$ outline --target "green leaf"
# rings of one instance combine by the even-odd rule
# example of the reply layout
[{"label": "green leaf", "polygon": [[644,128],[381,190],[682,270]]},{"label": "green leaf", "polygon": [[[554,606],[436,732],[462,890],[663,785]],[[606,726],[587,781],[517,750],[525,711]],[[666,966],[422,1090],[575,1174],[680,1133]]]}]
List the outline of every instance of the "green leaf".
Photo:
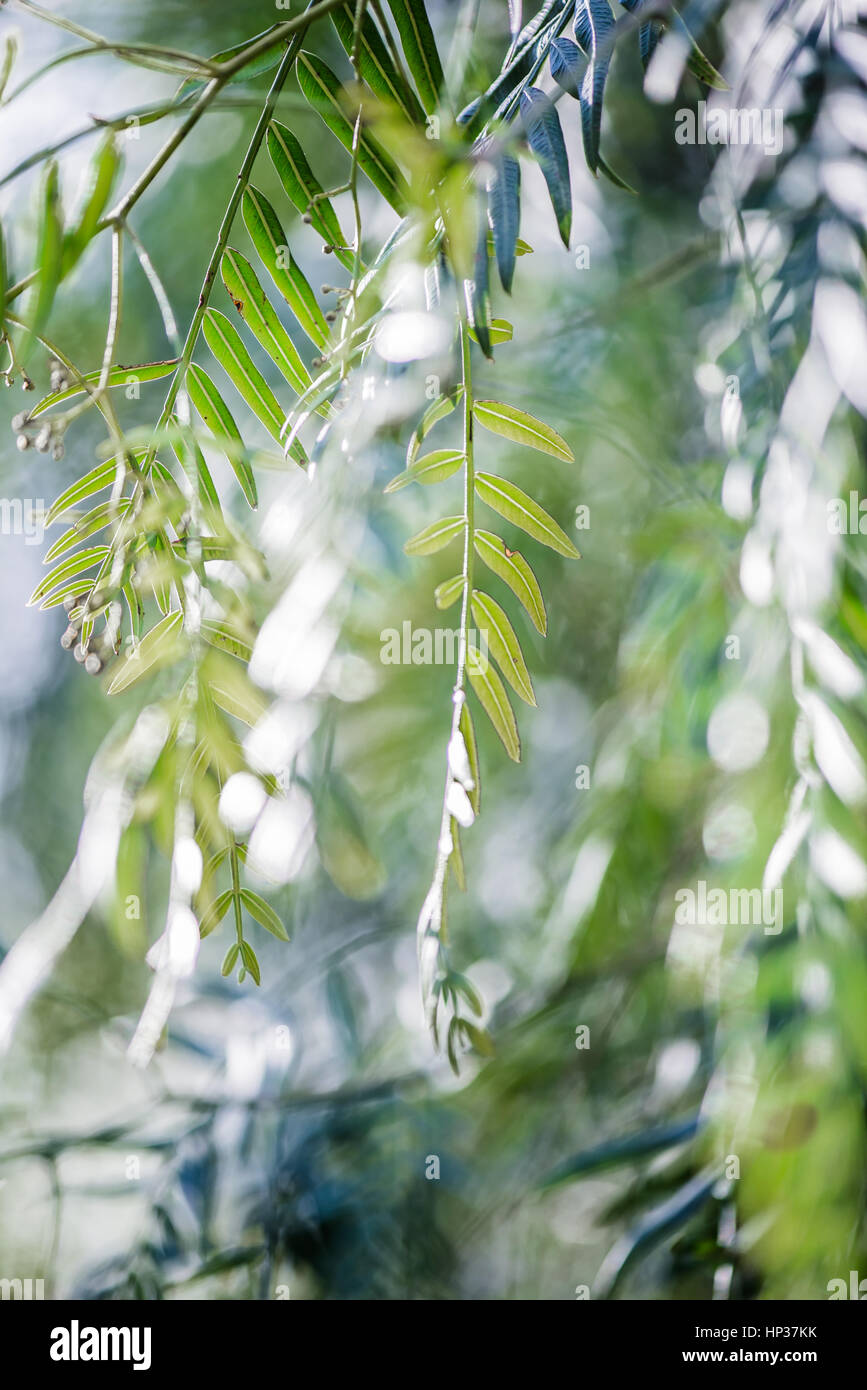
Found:
[{"label": "green leaf", "polygon": [[97,465],[81,478],[77,480],[61,493],[49,509],[45,519],[45,525],[49,526],[60,517],[79,503],[89,498],[114,482],[117,474],[117,460],[111,459]]},{"label": "green leaf", "polygon": [[27,601],[27,605],[31,606],[50,593],[55,586],[103,562],[109,553],[109,547],[101,546],[79,552],[56,567],[40,581]]},{"label": "green leaf", "polygon": [[236,250],[228,248],[221,261],[221,273],[226,288],[237,310],[260,344],[294,390],[300,395],[311,385],[311,378],[293,342],[266,296],[249,262]]},{"label": "green leaf", "polygon": [[233,631],[227,624],[208,621],[202,621],[200,630],[202,638],[216,649],[224,651],[246,663],[250,660],[252,653],[252,647]]},{"label": "green leaf", "polygon": [[459,727],[462,734],[467,752],[474,788],[467,793],[472,807],[476,815],[479,814],[481,803],[481,789],[480,766],[477,742],[474,726],[468,703],[464,701],[461,711]]},{"label": "green leaf", "polygon": [[[171,374],[177,366],[177,358],[129,366],[117,365],[109,371],[107,383],[109,387],[124,386],[157,380]],[[45,397],[29,412],[31,418],[35,418],[56,405],[63,403],[83,394],[88,386],[97,386],[102,372],[97,370],[82,375],[81,381],[87,385],[74,385]]]},{"label": "green leaf", "polygon": [[516,762],[520,761],[521,753],[520,740],[514,714],[504,687],[491,662],[486,660],[474,645],[469,644],[467,651],[467,674],[473,689],[500,738],[509,757]]},{"label": "green leaf", "polygon": [[228,949],[225,955],[221,968],[221,975],[226,978],[232,973],[240,952],[239,944],[235,941]]},{"label": "green leaf", "polygon": [[[488,325],[488,335],[491,345],[495,346],[512,340],[514,331],[511,323],[504,319],[492,318]],[[479,342],[474,330],[471,326],[468,331],[471,340]]]},{"label": "green leaf", "polygon": [[459,574],[437,586],[434,593],[435,602],[438,609],[445,610],[454,604],[461,595],[464,587],[464,576]]},{"label": "green leaf", "polygon": [[[355,122],[348,119],[343,110],[347,97],[338,79],[331,69],[312,53],[302,52],[299,56],[297,71],[299,84],[306,99],[348,151],[352,151]],[[374,138],[363,133],[359,142],[358,165],[372,183],[397,212],[403,213],[409,201],[409,190],[403,177],[390,157]]]},{"label": "green leaf", "polygon": [[499,402],[486,400],[474,402],[473,412],[477,421],[490,431],[513,442],[533,448],[567,462],[574,462],[574,455],[565,440],[553,429],[527,412]]},{"label": "green leaf", "polygon": [[248,942],[245,941],[239,944],[243,961],[246,968],[249,972],[258,987],[261,983],[261,977],[259,964],[255,952]]},{"label": "green leaf", "polygon": [[110,523],[115,517],[122,518],[129,509],[130,503],[129,499],[122,499],[114,504],[109,500],[98,505],[77,521],[53,544],[43,558],[43,564],[49,564],[81,541],[97,533]]},{"label": "green leaf", "polygon": [[[199,924],[200,937],[204,938],[216,928],[225,915],[232,900],[233,894],[232,890],[228,889],[220,893],[203,915]],[[224,969],[222,974],[228,974],[232,967],[230,965],[228,970]]]},{"label": "green leaf", "polygon": [[485,201],[479,200],[479,223],[474,263],[473,279],[468,286],[469,292],[468,296],[473,333],[476,341],[487,358],[492,359],[493,356],[489,331],[489,324],[491,316],[490,304],[487,207]]},{"label": "green leaf", "polygon": [[291,938],[277,913],[263,898],[256,893],[246,888],[241,888],[241,899],[253,918],[274,936],[281,940],[289,942]]},{"label": "green leaf", "polygon": [[242,457],[243,443],[240,433],[230,412],[212,379],[202,368],[192,363],[187,371],[186,386],[192,403],[200,417],[222,447],[249,504],[254,509],[257,505],[257,489],[252,470],[246,460]]},{"label": "green leaf", "polygon": [[[220,498],[204,456],[195,439],[178,436],[173,442],[173,450],[193,489],[197,491],[204,508],[211,513],[211,520],[223,521]],[[172,425],[181,430],[176,417],[172,417]]]},{"label": "green leaf", "polygon": [[422,457],[391,480],[384,490],[385,493],[392,493],[414,482],[428,485],[444,481],[460,469],[464,461],[464,454],[462,450],[440,450]]},{"label": "green leaf", "polygon": [[425,411],[409,442],[406,461],[407,467],[411,467],[415,461],[420,447],[427,435],[436,424],[454,411],[459,393],[454,396],[448,395],[439,395]]},{"label": "green leaf", "polygon": [[503,289],[511,294],[520,222],[520,187],[521,179],[519,162],[508,154],[502,154],[492,159],[492,170],[487,183],[488,208],[498,269]]},{"label": "green leaf", "polygon": [[107,693],[113,695],[126,690],[145,674],[170,664],[186,649],[180,637],[184,614],[178,609],[169,613],[154,626],[128,654],[119,670],[109,685]]},{"label": "green leaf", "polygon": [[547,616],[539,584],[533,571],[520,552],[509,550],[502,538],[485,530],[475,529],[474,541],[476,552],[488,567],[507,584],[522,604],[539,632],[544,636],[547,630]]},{"label": "green leaf", "polygon": [[0,63],[0,98],[2,98],[14,65],[17,54],[18,46],[17,36],[13,32],[5,40],[3,59]]},{"label": "green leaf", "polygon": [[637,190],[612,169],[604,159],[600,152],[598,162],[598,171],[614,185],[623,191],[637,196]]},{"label": "green leaf", "polygon": [[108,204],[121,168],[122,161],[117,146],[117,133],[112,130],[104,137],[93,158],[89,171],[87,189],[81,213],[76,224],[65,236],[63,252],[63,271],[64,275],[74,266],[95,234],[98,225]]},{"label": "green leaf", "polygon": [[465,525],[464,518],[460,516],[453,516],[434,522],[406,542],[403,548],[406,555],[430,555],[442,549],[462,531]]},{"label": "green leaf", "polygon": [[423,0],[389,0],[389,6],[397,28],[406,60],[426,113],[431,114],[436,111],[443,86],[443,72],[434,37]]},{"label": "green leaf", "polygon": [[5,302],[6,292],[9,286],[9,275],[6,255],[4,235],[2,228],[2,224],[0,224],[0,326],[3,322],[5,317]]},{"label": "green leaf", "polygon": [[[386,105],[393,104],[403,111],[413,125],[424,124],[422,108],[397,70],[376,25],[369,12],[364,12],[361,27],[358,60],[361,77],[374,93]],[[345,3],[331,14],[331,19],[346,53],[351,56],[354,38],[355,4]]]},{"label": "green leaf", "polygon": [[343,266],[351,271],[354,264],[354,254],[346,248],[346,240],[330,200],[320,197],[324,189],[313,174],[299,141],[288,128],[273,121],[267,133],[268,152],[286,194],[302,214],[309,214],[312,225],[325,242],[337,247],[334,253]]},{"label": "green leaf", "polygon": [[689,44],[689,55],[687,59],[687,66],[698,80],[717,90],[729,90],[729,85],[725,79],[708,59],[696,42],[686,24],[676,10],[673,14],[673,25],[682,34]]},{"label": "green leaf", "polygon": [[496,601],[482,591],[473,589],[471,600],[472,611],[480,632],[485,634],[488,648],[503,674],[517,694],[528,704],[536,705],[532,684],[518,639],[504,611]]},{"label": "green leaf", "polygon": [[511,483],[497,476],[485,473],[477,473],[475,477],[476,491],[481,499],[508,520],[532,537],[568,558],[580,558],[580,554],[569,539],[549,514],[524,492]]},{"label": "green leaf", "polygon": [[266,268],[307,336],[321,349],[328,344],[329,330],[322,311],[308,282],[290,252],[283,229],[272,206],[260,191],[250,185],[244,195],[242,205],[244,221],[254,245]]},{"label": "green leaf", "polygon": [[285,415],[271,389],[253,362],[234,325],[220,311],[209,309],[206,313],[203,326],[205,341],[239,393],[253,412],[279,443]]},{"label": "green leaf", "polygon": [[487,1031],[465,1018],[461,1018],[461,1029],[473,1049],[481,1055],[488,1058],[495,1056],[495,1049],[492,1039]]},{"label": "green leaf", "polygon": [[531,86],[521,94],[520,108],[530,148],[537,157],[550,195],[561,239],[568,249],[572,219],[572,200],[568,158],[559,117],[553,102],[542,90]]},{"label": "green leaf", "polygon": [[36,336],[41,333],[49,316],[62,273],[63,229],[59,173],[56,161],[52,160],[46,166],[41,195],[41,209],[36,260],[37,278],[28,303],[26,329],[17,345],[17,358],[24,365],[29,357]]}]

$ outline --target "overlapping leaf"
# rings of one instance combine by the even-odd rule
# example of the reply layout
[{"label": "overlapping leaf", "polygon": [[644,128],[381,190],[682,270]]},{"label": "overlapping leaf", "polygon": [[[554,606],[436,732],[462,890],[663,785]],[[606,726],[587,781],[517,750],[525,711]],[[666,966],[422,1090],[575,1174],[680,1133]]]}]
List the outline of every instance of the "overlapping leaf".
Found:
[{"label": "overlapping leaf", "polygon": [[516,762],[520,761],[521,747],[516,720],[503,683],[489,660],[472,644],[468,644],[467,659],[467,673],[471,686],[499,736],[509,757]]},{"label": "overlapping leaf", "polygon": [[[353,144],[354,122],[348,119],[345,110],[348,98],[339,80],[330,68],[312,53],[302,52],[299,56],[297,71],[299,84],[306,99],[346,149],[351,151]],[[372,136],[362,132],[359,144],[358,157],[359,167],[387,201],[399,212],[403,212],[409,201],[409,192],[406,183],[393,160]]]},{"label": "overlapping leaf", "polygon": [[541,89],[531,87],[521,94],[520,107],[530,148],[538,158],[550,195],[562,241],[568,247],[571,228],[572,212],[571,188],[568,157],[559,116],[553,103]]}]

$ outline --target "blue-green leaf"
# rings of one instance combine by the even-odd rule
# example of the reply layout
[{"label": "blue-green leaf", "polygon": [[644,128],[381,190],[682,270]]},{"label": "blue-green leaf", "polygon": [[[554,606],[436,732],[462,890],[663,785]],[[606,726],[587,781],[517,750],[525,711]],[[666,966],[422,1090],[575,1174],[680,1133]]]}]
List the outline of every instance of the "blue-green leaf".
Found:
[{"label": "blue-green leaf", "polygon": [[575,37],[589,60],[581,88],[582,130],[586,160],[594,174],[598,167],[604,90],[611,59],[612,46],[611,41],[616,22],[607,0],[577,0],[574,27]]},{"label": "blue-green leaf", "polygon": [[530,147],[539,160],[551,198],[561,238],[568,248],[571,227],[572,213],[571,191],[568,159],[560,121],[555,106],[547,95],[538,88],[530,87],[521,96],[520,107]]},{"label": "blue-green leaf", "polygon": [[520,166],[518,161],[508,154],[501,154],[492,161],[492,172],[487,182],[488,207],[493,236],[494,249],[501,282],[504,290],[511,293],[520,225]]}]

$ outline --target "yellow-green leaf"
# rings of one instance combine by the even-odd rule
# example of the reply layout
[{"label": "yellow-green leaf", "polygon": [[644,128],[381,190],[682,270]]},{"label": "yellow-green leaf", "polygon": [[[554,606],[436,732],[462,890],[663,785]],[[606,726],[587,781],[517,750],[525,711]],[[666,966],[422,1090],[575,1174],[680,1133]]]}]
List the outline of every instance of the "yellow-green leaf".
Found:
[{"label": "yellow-green leaf", "polygon": [[488,649],[512,687],[525,702],[532,705],[536,704],[532,684],[518,639],[504,611],[496,601],[482,591],[474,590],[471,597],[471,608],[480,633],[485,635]]},{"label": "yellow-green leaf", "polygon": [[503,684],[489,660],[484,657],[474,645],[469,643],[467,653],[467,674],[473,689],[500,738],[509,757],[514,761],[520,761],[521,753],[520,741],[515,717]]},{"label": "yellow-green leaf", "polygon": [[437,521],[425,528],[404,544],[404,552],[409,555],[430,555],[442,549],[464,529],[464,517],[454,516]]},{"label": "yellow-green leaf", "polygon": [[172,663],[184,651],[184,644],[181,638],[183,615],[179,609],[171,612],[158,622],[127,655],[121,667],[109,685],[107,693],[111,695],[125,691],[144,675]]},{"label": "yellow-green leaf", "polygon": [[540,587],[533,571],[520,552],[509,550],[502,538],[485,530],[475,529],[474,534],[474,543],[477,554],[492,571],[507,584],[526,610],[539,632],[544,636],[547,630],[547,616]]},{"label": "yellow-green leaf", "polygon": [[579,553],[567,536],[549,514],[524,492],[513,484],[497,476],[485,473],[476,473],[475,486],[480,499],[530,536],[569,558],[580,558]]},{"label": "yellow-green leaf", "polygon": [[251,507],[257,507],[257,492],[255,479],[249,464],[243,456],[243,442],[236,423],[215,384],[208,374],[196,364],[191,364],[187,371],[186,385],[192,403],[201,418],[222,448]]},{"label": "yellow-green leaf", "polygon": [[530,414],[515,407],[497,401],[475,401],[473,408],[475,419],[488,430],[513,442],[533,448],[568,462],[574,462],[574,455],[565,440],[552,428]]},{"label": "yellow-green leaf", "polygon": [[413,482],[429,485],[446,480],[459,470],[464,461],[464,454],[462,450],[441,450],[422,457],[391,480],[384,490],[387,493],[392,493]]}]

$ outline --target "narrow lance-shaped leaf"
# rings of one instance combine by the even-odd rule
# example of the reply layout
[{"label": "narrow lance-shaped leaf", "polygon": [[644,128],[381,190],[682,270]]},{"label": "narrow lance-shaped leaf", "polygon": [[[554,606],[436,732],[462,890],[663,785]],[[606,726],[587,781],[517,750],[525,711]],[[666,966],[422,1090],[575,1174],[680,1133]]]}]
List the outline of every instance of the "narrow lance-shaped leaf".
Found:
[{"label": "narrow lance-shaped leaf", "polygon": [[[397,70],[374,20],[368,12],[363,12],[358,58],[361,77],[375,95],[385,103],[397,106],[413,124],[423,124],[423,112],[417,100]],[[354,41],[355,5],[347,2],[331,13],[331,19],[346,53],[351,54]]]},{"label": "narrow lance-shaped leaf", "polygon": [[532,705],[536,704],[532,683],[518,639],[506,614],[497,602],[482,591],[474,589],[471,599],[472,612],[480,632],[485,633],[488,649],[505,677],[516,692],[525,702]]},{"label": "narrow lance-shaped leaf", "polygon": [[[552,42],[550,52],[550,64],[551,76],[565,93],[580,102],[582,85],[587,69],[587,59],[577,44],[567,37],[559,37]],[[602,174],[615,186],[627,192],[634,193],[634,189],[619,175],[611,168],[599,152],[597,172]]]},{"label": "narrow lance-shaped leaf", "polygon": [[385,493],[392,493],[415,481],[427,485],[444,481],[458,471],[464,461],[463,450],[441,450],[422,457],[395,477],[384,489]]},{"label": "narrow lance-shaped leaf", "polygon": [[488,207],[493,236],[493,242],[501,283],[506,293],[511,293],[520,225],[520,166],[518,161],[508,154],[503,154],[492,160],[492,170],[487,183]]},{"label": "narrow lance-shaped leaf", "polygon": [[261,985],[261,977],[259,963],[255,952],[247,941],[240,943],[241,954],[246,970],[249,972],[257,986]]},{"label": "narrow lance-shaped leaf", "polygon": [[464,530],[465,522],[463,516],[453,516],[433,523],[406,542],[403,548],[407,555],[427,555],[435,553],[442,549]]},{"label": "narrow lance-shaped leaf", "polygon": [[46,527],[51,524],[79,503],[86,500],[114,482],[117,474],[117,460],[111,459],[97,465],[81,478],[77,480],[61,493],[49,509],[45,519]]},{"label": "narrow lance-shaped leaf", "polygon": [[[163,378],[171,374],[177,365],[177,359],[169,359],[160,361],[133,365],[116,365],[109,371],[107,383],[108,387],[123,387],[145,383]],[[44,397],[30,412],[30,417],[35,418],[51,408],[83,394],[88,386],[97,387],[101,374],[100,369],[82,375],[81,380],[82,384],[76,384]]]},{"label": "narrow lance-shaped leaf", "polygon": [[127,689],[145,674],[171,663],[185,650],[185,644],[179,639],[184,615],[176,609],[159,621],[128,654],[122,666],[108,687],[108,695],[119,693]]},{"label": "narrow lance-shaped leaf", "polygon": [[540,587],[533,571],[520,552],[508,548],[502,538],[493,533],[477,528],[474,532],[474,541],[476,552],[491,571],[506,583],[524,607],[539,632],[544,636],[547,630],[547,616]]},{"label": "narrow lance-shaped leaf", "polygon": [[[79,552],[56,567],[40,581],[27,601],[29,607],[46,597],[56,585],[71,579],[105,560],[109,553],[109,547],[101,546]],[[88,587],[87,583],[81,587]]]},{"label": "narrow lance-shaped leaf", "polygon": [[580,558],[579,552],[551,516],[523,491],[504,479],[487,473],[477,473],[475,479],[476,490],[481,500],[530,536],[568,558]]},{"label": "narrow lance-shaped leaf", "polygon": [[476,420],[488,430],[515,443],[525,445],[568,462],[574,462],[574,455],[566,442],[555,430],[527,412],[500,402],[484,400],[474,402],[473,411]]},{"label": "narrow lance-shaped leaf", "polygon": [[0,325],[2,325],[5,314],[5,302],[6,292],[9,286],[9,275],[6,257],[5,242],[2,226],[0,222]]},{"label": "narrow lance-shaped leaf", "polygon": [[579,0],[576,5],[574,31],[576,39],[590,60],[581,87],[582,131],[587,164],[595,174],[598,167],[604,90],[611,59],[613,32],[616,24],[607,0]]},{"label": "narrow lance-shaped leaf", "polygon": [[17,54],[18,44],[16,35],[12,33],[5,40],[3,57],[0,63],[0,98],[2,98],[14,65]]},{"label": "narrow lance-shaped leaf", "polygon": [[210,376],[198,365],[192,363],[187,372],[186,385],[193,405],[201,418],[223,449],[250,506],[256,508],[258,499],[255,479],[249,464],[243,456],[243,443],[240,432],[228,407]]},{"label": "narrow lance-shaped leaf", "polygon": [[312,225],[325,242],[334,246],[337,259],[349,270],[353,269],[354,255],[346,246],[346,240],[330,200],[320,196],[324,190],[313,173],[298,139],[288,128],[274,121],[269,128],[267,136],[268,151],[275,170],[289,199],[303,215],[309,214]]},{"label": "narrow lance-shaped leaf", "polygon": [[[210,509],[212,518],[222,521],[222,509],[218,493],[203,453],[194,439],[177,437],[173,442],[173,450],[193,489],[197,491],[201,502],[206,511]],[[179,423],[174,416],[171,423],[180,431]]]},{"label": "narrow lance-shaped leaf", "polygon": [[397,28],[406,60],[425,110],[429,115],[436,111],[443,86],[443,72],[434,37],[423,0],[389,0],[389,6]]},{"label": "narrow lance-shaped leaf", "polygon": [[473,788],[467,791],[474,811],[478,815],[480,810],[481,802],[481,788],[480,765],[476,735],[474,726],[468,703],[464,701],[461,711],[459,722],[459,728],[463,737],[469,763],[471,776],[474,784]]},{"label": "narrow lance-shaped leaf", "polygon": [[489,660],[472,644],[468,644],[467,655],[467,674],[473,690],[481,703],[503,744],[509,757],[516,762],[520,761],[521,747],[516,720],[503,684]]},{"label": "narrow lance-shaped leaf", "polygon": [[492,359],[493,355],[488,328],[491,316],[490,305],[487,211],[485,200],[479,199],[479,224],[474,262],[474,274],[472,282],[467,286],[471,317],[476,339],[486,357]]},{"label": "narrow lance-shaped leaf", "polygon": [[116,132],[111,131],[103,140],[95,154],[88,172],[87,190],[80,215],[75,226],[68,232],[64,240],[63,259],[63,274],[67,273],[80,257],[95,234],[97,227],[110,200],[122,163],[118,149]]},{"label": "narrow lance-shaped leaf", "polygon": [[[232,323],[218,311],[210,309],[206,313],[203,326],[204,337],[215,357],[226,372],[238,392],[276,440],[280,442],[284,418],[284,413],[266,381],[255,365]],[[291,452],[299,463],[305,463],[306,459],[299,443],[294,441]]]},{"label": "narrow lance-shaped leaf", "polygon": [[452,606],[462,594],[465,582],[463,575],[459,574],[437,586],[434,593],[435,604],[440,611],[445,610]]},{"label": "narrow lance-shaped leaf", "polygon": [[62,272],[63,242],[63,228],[58,165],[52,160],[47,166],[42,187],[40,223],[37,252],[37,277],[28,305],[26,330],[19,342],[17,354],[20,362],[25,365],[31,352],[35,338],[42,330],[50,313]]},{"label": "narrow lance-shaped leaf", "polygon": [[266,296],[248,260],[234,249],[228,248],[221,261],[221,273],[227,291],[235,307],[260,344],[288,382],[300,396],[309,386],[312,379],[295,346]]},{"label": "narrow lance-shaped leaf", "polygon": [[568,158],[558,113],[550,98],[538,88],[530,87],[521,95],[520,106],[530,148],[538,158],[550,195],[562,241],[568,247],[571,228],[572,212],[571,191]]},{"label": "narrow lance-shaped leaf", "polygon": [[[311,53],[302,52],[299,56],[297,71],[299,84],[304,96],[347,150],[352,151],[355,121],[350,121],[345,113],[344,106],[348,99],[338,78],[321,60]],[[409,191],[405,181],[391,158],[374,138],[362,132],[358,152],[358,163],[361,170],[382,195],[398,212],[403,213],[409,201]]]},{"label": "narrow lance-shaped leaf", "polygon": [[50,563],[82,541],[96,534],[116,518],[122,518],[126,513],[130,505],[129,499],[122,499],[115,504],[108,500],[98,505],[77,521],[51,546],[43,559],[44,564]]},{"label": "narrow lance-shaped leaf", "polygon": [[455,410],[459,392],[452,395],[443,394],[436,398],[425,411],[409,442],[406,461],[408,468],[414,463],[421,445],[428,434],[439,421],[445,418]]},{"label": "narrow lance-shaped leaf", "polygon": [[245,191],[242,204],[244,222],[259,255],[277,287],[283,295],[305,333],[318,347],[323,348],[328,343],[329,331],[322,311],[308,282],[289,251],[283,229],[273,208],[264,195],[252,186]]},{"label": "narrow lance-shaped leaf", "polygon": [[259,894],[242,887],[240,896],[244,905],[256,921],[277,938],[286,942],[290,941],[290,937],[281,919],[271,906]]}]

